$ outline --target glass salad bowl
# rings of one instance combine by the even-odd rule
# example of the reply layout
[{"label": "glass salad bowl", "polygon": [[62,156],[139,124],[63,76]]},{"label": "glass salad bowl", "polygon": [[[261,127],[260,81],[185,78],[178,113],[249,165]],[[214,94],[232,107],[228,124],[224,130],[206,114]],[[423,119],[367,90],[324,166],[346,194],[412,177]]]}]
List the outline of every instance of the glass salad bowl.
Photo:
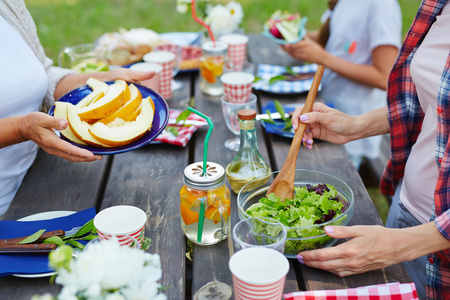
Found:
[{"label": "glass salad bowl", "polygon": [[266,192],[280,171],[272,172],[269,180],[264,184],[249,188],[259,177],[251,181],[241,188],[237,198],[239,219],[243,220],[250,217],[268,217],[276,219],[285,225],[287,230],[287,236],[284,254],[289,258],[295,258],[298,253],[305,250],[310,250],[332,246],[338,240],[327,236],[324,232],[324,227],[328,225],[347,225],[352,218],[354,209],[354,195],[350,187],[343,181],[333,176],[317,171],[301,169],[295,169],[295,191],[294,199],[287,199],[280,201],[274,194],[267,196]]}]

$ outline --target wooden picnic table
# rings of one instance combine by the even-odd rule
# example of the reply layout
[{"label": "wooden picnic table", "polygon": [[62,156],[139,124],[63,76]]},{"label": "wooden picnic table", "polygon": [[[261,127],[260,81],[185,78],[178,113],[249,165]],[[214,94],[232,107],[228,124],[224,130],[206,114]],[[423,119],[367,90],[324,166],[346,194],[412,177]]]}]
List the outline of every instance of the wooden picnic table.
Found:
[{"label": "wooden picnic table", "polygon": [[[209,299],[221,299],[218,286],[232,292],[232,281],[227,262],[233,253],[231,237],[213,246],[204,247],[195,245],[189,246],[181,229],[179,203],[179,191],[183,184],[183,170],[189,163],[203,161],[204,141],[208,127],[201,127],[194,135],[186,147],[151,143],[136,150],[115,155],[105,156],[102,160],[91,163],[72,163],[58,157],[49,155],[41,150],[23,182],[3,220],[15,220],[29,215],[47,211],[79,211],[93,206],[98,211],[111,206],[125,204],[140,207],[147,213],[146,236],[153,240],[148,252],[160,254],[163,273],[161,283],[168,288],[165,292],[169,299],[197,299],[198,293],[209,294]],[[317,142],[311,151],[301,146],[296,168],[316,170],[336,176],[346,182],[353,189],[356,205],[350,225],[363,224],[383,225],[360,177],[343,146],[324,142]],[[173,97],[167,100],[170,108],[185,110],[189,105],[212,117],[214,129],[209,141],[208,160],[216,162],[225,167],[236,155],[224,147],[224,141],[234,135],[226,127],[222,114],[220,98],[204,95],[198,87],[198,72],[180,73],[177,77],[183,84],[182,88],[174,92]],[[395,265],[384,269],[342,278],[325,271],[308,267],[290,258],[290,270],[286,279],[285,291],[350,288],[359,286],[391,282],[411,282],[402,264]],[[57,294],[61,286],[49,283],[49,278],[23,278],[9,276],[0,278],[0,299],[30,299],[33,295],[46,293]],[[286,65],[298,64],[284,53],[273,42],[259,34],[251,34],[248,46],[248,59],[256,64],[263,63]],[[279,170],[283,164],[289,150],[291,139],[278,135],[266,134],[261,126],[257,123],[259,150],[273,170]],[[301,103],[307,94],[292,94],[278,95],[255,91],[258,97],[259,108],[271,100],[277,99],[284,104]],[[239,221],[237,213],[236,196],[231,190],[232,225]],[[186,255],[189,250],[192,255],[189,259]]]}]

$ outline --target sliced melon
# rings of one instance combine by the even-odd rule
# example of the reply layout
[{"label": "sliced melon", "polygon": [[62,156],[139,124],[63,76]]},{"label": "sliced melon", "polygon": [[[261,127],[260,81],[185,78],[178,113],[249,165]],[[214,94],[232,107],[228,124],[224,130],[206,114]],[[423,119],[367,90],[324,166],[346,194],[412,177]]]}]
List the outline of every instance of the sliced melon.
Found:
[{"label": "sliced melon", "polygon": [[104,91],[107,89],[98,89],[93,91],[86,96],[79,102],[75,105],[79,108],[82,108],[87,106],[104,96]]},{"label": "sliced melon", "polygon": [[108,88],[103,97],[94,103],[80,109],[79,114],[81,120],[85,121],[95,119],[100,119],[109,115],[113,113],[119,109],[124,103],[124,99],[123,95],[124,93],[122,86],[119,84],[111,84]]},{"label": "sliced melon", "polygon": [[90,126],[89,130],[92,136],[99,141],[110,146],[115,147],[126,145],[138,139],[148,131],[152,124],[154,115],[154,111],[149,100],[142,101],[141,108],[141,113],[137,117],[135,121],[127,122],[122,126],[112,128],[100,122],[98,122]]},{"label": "sliced melon", "polygon": [[[67,108],[70,103],[66,102],[58,102],[58,100],[55,104],[54,116],[59,118],[68,119],[67,114]],[[77,137],[75,135],[72,131],[69,125],[64,130],[60,130],[60,133],[65,137],[71,141],[82,145],[87,145],[86,143]]]},{"label": "sliced melon", "polygon": [[67,109],[67,117],[69,124],[70,128],[76,137],[88,144],[99,147],[109,147],[109,146],[99,141],[92,136],[89,131],[89,127],[92,126],[86,122],[81,120],[79,116],[77,107],[69,103],[68,102]]},{"label": "sliced melon", "polygon": [[126,103],[130,98],[130,96],[131,92],[127,82],[124,80],[119,79],[114,82],[119,84],[123,87],[124,91],[124,97]]},{"label": "sliced melon", "polygon": [[108,84],[98,79],[91,77],[86,81],[86,82],[89,87],[94,91],[97,89],[107,88],[108,86]]},{"label": "sliced melon", "polygon": [[138,108],[141,103],[142,99],[142,95],[138,89],[134,84],[130,84],[129,86],[130,96],[130,100],[127,101],[123,106],[113,113],[99,120],[99,122],[106,124],[111,122],[118,118],[124,119],[125,118],[134,112]]}]

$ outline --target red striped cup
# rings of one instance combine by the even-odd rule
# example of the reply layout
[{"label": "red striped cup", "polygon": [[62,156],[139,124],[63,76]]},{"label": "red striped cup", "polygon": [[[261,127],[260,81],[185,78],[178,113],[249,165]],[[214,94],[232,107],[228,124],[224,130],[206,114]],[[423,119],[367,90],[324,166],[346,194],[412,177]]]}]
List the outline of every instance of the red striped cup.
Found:
[{"label": "red striped cup", "polygon": [[135,241],[137,241],[140,247],[144,238],[145,232],[145,226],[147,219],[145,212],[141,209],[137,207],[124,205],[119,205],[108,208],[101,211],[94,217],[94,225],[98,232],[99,241],[113,239],[118,239],[120,245],[130,245]]},{"label": "red striped cup", "polygon": [[232,274],[234,292],[236,300],[274,300],[282,298],[286,276],[289,270],[289,263],[286,257],[281,253],[275,250],[267,248],[254,247],[244,249],[237,252],[230,258],[229,267]]}]

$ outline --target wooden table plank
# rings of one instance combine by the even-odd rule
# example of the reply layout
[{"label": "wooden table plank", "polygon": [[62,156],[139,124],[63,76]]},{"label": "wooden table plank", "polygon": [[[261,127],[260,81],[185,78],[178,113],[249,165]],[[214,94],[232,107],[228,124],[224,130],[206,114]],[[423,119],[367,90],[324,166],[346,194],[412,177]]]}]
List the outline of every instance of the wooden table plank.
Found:
[{"label": "wooden table plank", "polygon": [[[148,251],[150,253],[158,253],[161,259],[162,271],[162,278],[160,282],[168,289],[164,292],[169,299],[184,299],[186,287],[186,260],[185,256],[186,250],[186,240],[181,229],[179,201],[179,191],[183,183],[183,169],[188,165],[189,147],[184,148],[167,144],[149,144],[132,152],[115,155],[111,169],[111,173],[102,204],[101,209],[116,205],[131,205],[139,207],[145,211],[148,217],[145,235],[153,240]],[[172,98],[167,99],[169,107],[183,110],[187,108],[190,96],[190,74],[176,78],[184,83],[182,88],[174,92]]]}]

